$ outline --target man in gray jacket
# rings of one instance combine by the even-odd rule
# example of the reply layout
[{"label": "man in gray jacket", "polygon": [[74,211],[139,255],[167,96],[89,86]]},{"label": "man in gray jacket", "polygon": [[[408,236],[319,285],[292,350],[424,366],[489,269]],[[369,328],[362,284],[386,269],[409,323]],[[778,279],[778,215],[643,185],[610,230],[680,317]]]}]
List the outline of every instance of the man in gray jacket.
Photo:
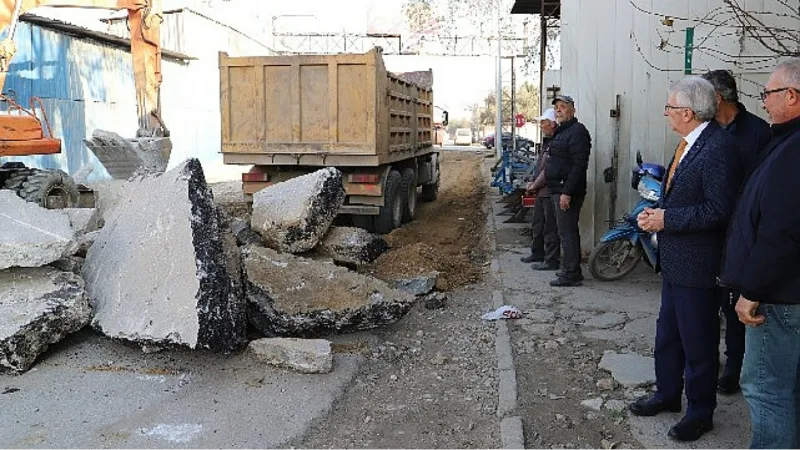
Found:
[{"label": "man in gray jacket", "polygon": [[[560,245],[554,207],[549,197],[549,191],[546,185],[544,173],[549,153],[549,142],[558,125],[556,119],[554,108],[548,108],[538,119],[543,136],[541,152],[537,161],[533,181],[527,184],[526,191],[536,196],[535,204],[533,209],[531,255],[520,259],[523,263],[533,263],[534,270],[555,270],[559,269]],[[539,261],[534,260],[542,250],[535,247],[544,244],[543,260]]]}]

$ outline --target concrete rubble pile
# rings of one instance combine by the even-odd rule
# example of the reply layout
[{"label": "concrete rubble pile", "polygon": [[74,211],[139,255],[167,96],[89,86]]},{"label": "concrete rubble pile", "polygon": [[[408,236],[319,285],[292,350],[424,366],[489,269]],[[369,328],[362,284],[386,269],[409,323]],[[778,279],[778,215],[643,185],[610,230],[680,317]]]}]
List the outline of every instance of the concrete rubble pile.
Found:
[{"label": "concrete rubble pile", "polygon": [[10,190],[0,190],[0,228],[4,229],[0,237],[0,369],[21,372],[28,370],[39,356],[51,345],[58,342],[68,335],[83,328],[90,320],[91,311],[82,279],[74,273],[63,272],[51,266],[71,260],[77,265],[73,270],[79,270],[82,258],[74,256],[80,249],[78,242],[86,233],[94,230],[98,223],[95,210],[49,210],[23,200]]},{"label": "concrete rubble pile", "polygon": [[395,322],[407,314],[418,296],[433,289],[428,276],[397,288],[350,269],[371,263],[389,247],[384,239],[358,228],[331,226],[344,200],[342,173],[329,167],[257,191],[247,215],[235,213],[243,207],[217,204],[198,160],[190,159],[164,173],[140,173],[128,179],[99,183],[95,194],[96,208],[48,210],[22,200],[10,191],[0,191],[0,296],[0,368],[20,372],[27,370],[48,346],[88,325],[105,336],[155,348],[181,346],[225,353],[246,348],[248,325],[268,339],[252,342],[249,349],[258,361],[307,373],[332,371],[332,359],[327,341],[297,339],[373,328]]}]

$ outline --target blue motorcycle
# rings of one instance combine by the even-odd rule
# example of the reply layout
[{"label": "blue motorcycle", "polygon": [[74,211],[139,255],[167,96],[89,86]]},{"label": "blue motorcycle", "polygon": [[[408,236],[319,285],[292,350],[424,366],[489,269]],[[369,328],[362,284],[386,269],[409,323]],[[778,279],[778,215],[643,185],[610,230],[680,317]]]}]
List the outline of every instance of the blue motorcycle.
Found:
[{"label": "blue motorcycle", "polygon": [[666,172],[665,167],[661,165],[643,162],[640,152],[637,152],[637,167],[632,170],[632,188],[638,191],[641,199],[629,213],[625,214],[621,220],[612,223],[612,227],[600,240],[596,247],[592,250],[588,263],[589,271],[594,278],[601,281],[612,281],[620,279],[631,273],[637,266],[642,259],[651,267],[658,271],[658,258],[657,235],[643,230],[638,226],[637,217],[645,208],[654,208],[661,197],[661,184]]}]

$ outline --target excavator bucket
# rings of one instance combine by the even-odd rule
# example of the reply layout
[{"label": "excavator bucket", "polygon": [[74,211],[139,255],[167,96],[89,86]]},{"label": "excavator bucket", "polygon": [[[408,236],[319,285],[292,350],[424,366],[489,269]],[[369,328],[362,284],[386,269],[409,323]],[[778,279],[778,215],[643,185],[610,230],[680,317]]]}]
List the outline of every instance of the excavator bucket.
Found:
[{"label": "excavator bucket", "polygon": [[170,139],[165,137],[126,139],[115,133],[102,130],[96,130],[91,139],[83,140],[87,146],[101,162],[111,177],[115,179],[127,179],[135,175],[144,174],[163,173],[167,168],[172,148]]}]

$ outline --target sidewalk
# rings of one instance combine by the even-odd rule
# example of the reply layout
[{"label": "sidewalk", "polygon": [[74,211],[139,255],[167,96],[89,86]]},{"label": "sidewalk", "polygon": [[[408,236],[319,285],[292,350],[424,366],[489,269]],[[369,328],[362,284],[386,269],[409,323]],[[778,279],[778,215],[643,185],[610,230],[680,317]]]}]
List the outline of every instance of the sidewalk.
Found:
[{"label": "sidewalk", "polygon": [[681,414],[663,414],[656,417],[642,418],[629,415],[626,407],[630,401],[649,392],[655,379],[652,356],[656,322],[660,301],[660,277],[642,263],[631,276],[616,282],[599,282],[591,279],[584,266],[585,279],[583,286],[575,288],[553,288],[547,283],[554,278],[554,272],[537,272],[518,260],[528,254],[528,236],[521,234],[529,224],[503,224],[509,216],[498,216],[505,205],[496,201],[501,198],[495,190],[491,192],[496,246],[496,276],[501,287],[504,304],[516,306],[525,313],[524,319],[508,321],[517,381],[516,414],[522,417],[526,448],[585,448],[741,448],[749,445],[749,416],[742,395],[719,396],[714,430],[695,443],[687,445],[671,440],[667,435],[669,428],[681,419]]}]

